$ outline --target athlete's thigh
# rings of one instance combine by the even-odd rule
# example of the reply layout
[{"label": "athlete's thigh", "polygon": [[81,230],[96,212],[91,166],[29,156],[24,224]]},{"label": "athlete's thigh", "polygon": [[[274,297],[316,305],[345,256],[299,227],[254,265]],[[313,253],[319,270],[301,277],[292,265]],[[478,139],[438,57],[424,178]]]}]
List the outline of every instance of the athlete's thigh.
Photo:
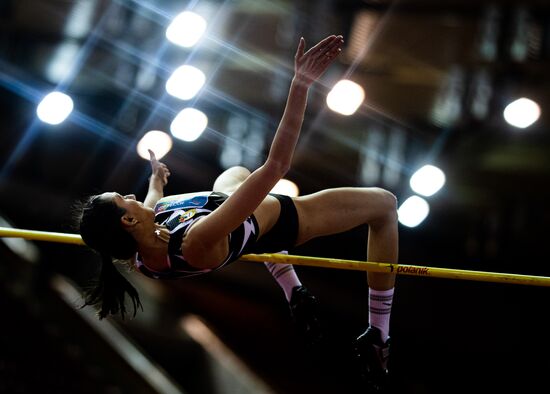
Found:
[{"label": "athlete's thigh", "polygon": [[299,228],[297,244],[301,244],[312,238],[344,232],[363,224],[371,224],[382,218],[389,212],[395,209],[396,204],[394,196],[386,190],[378,188],[356,188],[348,187],[324,190],[310,195],[298,197],[294,199],[298,213],[299,223]]}]

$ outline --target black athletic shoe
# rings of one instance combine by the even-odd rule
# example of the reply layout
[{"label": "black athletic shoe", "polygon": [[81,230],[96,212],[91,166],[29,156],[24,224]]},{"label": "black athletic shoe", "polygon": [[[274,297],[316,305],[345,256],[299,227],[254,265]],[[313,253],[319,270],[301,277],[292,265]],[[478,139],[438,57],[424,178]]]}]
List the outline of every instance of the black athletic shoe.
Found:
[{"label": "black athletic shoe", "polygon": [[291,299],[289,303],[290,311],[295,327],[299,333],[304,339],[309,346],[314,346],[320,344],[323,339],[322,332],[317,314],[317,301],[315,297],[309,293],[307,289],[303,286],[297,286],[293,288]]},{"label": "black athletic shoe", "polygon": [[390,338],[386,342],[382,342],[380,330],[376,327],[370,326],[365,332],[354,341],[354,350],[358,367],[362,379],[367,385],[369,392],[382,393],[389,391],[389,376],[388,363],[390,352]]}]

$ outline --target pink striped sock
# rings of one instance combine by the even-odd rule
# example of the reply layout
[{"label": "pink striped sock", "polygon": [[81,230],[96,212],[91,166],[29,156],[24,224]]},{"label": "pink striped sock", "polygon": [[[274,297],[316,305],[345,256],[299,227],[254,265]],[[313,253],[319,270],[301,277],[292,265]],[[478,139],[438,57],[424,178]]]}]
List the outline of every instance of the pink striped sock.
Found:
[{"label": "pink striped sock", "polygon": [[382,341],[385,342],[389,336],[389,330],[391,311],[394,291],[394,287],[388,290],[380,291],[369,288],[369,324],[380,329],[382,336]]},{"label": "pink striped sock", "polygon": [[302,286],[302,285],[292,265],[288,264],[279,264],[264,262],[265,265],[275,279],[283,290],[285,294],[287,301],[290,301],[292,294],[292,289],[297,286]]}]

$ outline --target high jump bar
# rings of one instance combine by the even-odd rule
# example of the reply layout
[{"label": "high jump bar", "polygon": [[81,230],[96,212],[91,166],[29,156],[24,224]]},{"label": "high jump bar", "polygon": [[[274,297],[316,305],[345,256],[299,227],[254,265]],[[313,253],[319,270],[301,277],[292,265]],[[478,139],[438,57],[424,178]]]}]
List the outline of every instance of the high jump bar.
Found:
[{"label": "high jump bar", "polygon": [[[414,276],[490,282],[550,287],[550,277],[518,274],[454,269],[402,264],[395,264],[327,258],[288,255],[282,254],[250,254],[241,256],[240,260],[250,262],[267,262],[326,268],[400,274]],[[81,245],[85,245],[80,235],[63,233],[50,232],[0,227],[0,237],[13,238],[23,238],[29,240],[50,242]]]}]

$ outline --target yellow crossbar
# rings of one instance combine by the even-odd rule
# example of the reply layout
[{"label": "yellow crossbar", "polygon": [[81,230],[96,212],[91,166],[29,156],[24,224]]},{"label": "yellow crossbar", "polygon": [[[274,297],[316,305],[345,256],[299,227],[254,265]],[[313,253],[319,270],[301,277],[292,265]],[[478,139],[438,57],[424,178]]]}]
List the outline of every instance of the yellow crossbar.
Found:
[{"label": "yellow crossbar", "polygon": [[[268,262],[327,268],[392,273],[416,276],[478,281],[539,286],[550,286],[550,277],[480,271],[454,269],[412,265],[383,263],[326,258],[277,254],[260,254],[258,255],[246,255],[241,257],[241,261],[256,262]],[[0,227],[0,237],[12,237],[40,241],[85,245],[79,234],[72,234],[38,231]]]}]

